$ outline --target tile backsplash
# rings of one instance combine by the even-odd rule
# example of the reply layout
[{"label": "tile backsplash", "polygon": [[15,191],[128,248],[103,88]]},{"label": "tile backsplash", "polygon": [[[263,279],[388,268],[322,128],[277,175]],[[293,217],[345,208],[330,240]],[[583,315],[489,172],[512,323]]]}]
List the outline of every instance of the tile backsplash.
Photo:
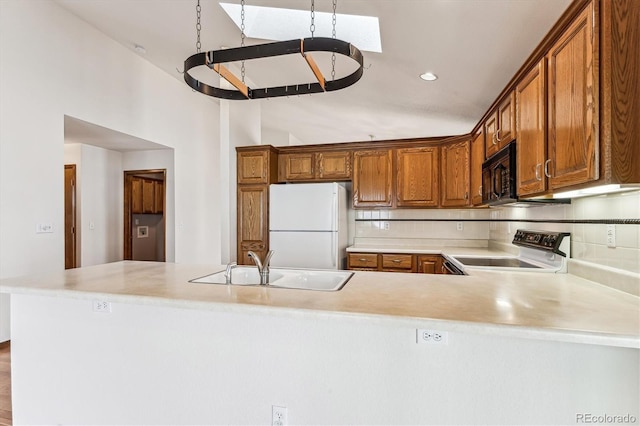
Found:
[{"label": "tile backsplash", "polygon": [[[640,191],[631,192],[573,199],[571,205],[555,205],[527,208],[503,208],[491,209],[491,219],[508,220],[516,220],[505,222],[490,222],[489,236],[490,241],[510,243],[516,230],[520,228],[570,232],[572,237],[571,258],[640,274],[640,224],[620,224],[608,225],[604,223],[588,223],[518,222],[517,220],[534,220],[538,221],[563,219],[577,221],[624,219],[640,219]],[[607,247],[607,226],[614,226],[616,235],[615,247]]]},{"label": "tile backsplash", "polygon": [[[547,205],[527,208],[501,207],[486,209],[435,209],[359,210],[355,211],[355,231],[355,242],[373,241],[382,242],[386,239],[413,239],[451,245],[451,240],[484,241],[510,244],[517,229],[537,229],[572,233],[571,257],[578,260],[640,274],[640,224],[615,224],[616,247],[607,247],[607,223],[553,223],[558,220],[580,221],[622,219],[640,219],[640,191],[574,199],[570,205]],[[463,229],[459,230],[460,222]]]}]

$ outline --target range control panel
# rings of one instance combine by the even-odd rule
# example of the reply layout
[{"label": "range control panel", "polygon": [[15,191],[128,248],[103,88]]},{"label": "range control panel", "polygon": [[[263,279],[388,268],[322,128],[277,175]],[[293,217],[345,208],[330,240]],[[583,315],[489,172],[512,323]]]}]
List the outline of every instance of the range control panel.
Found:
[{"label": "range control panel", "polygon": [[515,245],[538,249],[559,254],[566,257],[568,255],[562,250],[565,237],[569,237],[571,233],[561,232],[554,232],[531,230],[526,230],[518,229],[512,242]]}]

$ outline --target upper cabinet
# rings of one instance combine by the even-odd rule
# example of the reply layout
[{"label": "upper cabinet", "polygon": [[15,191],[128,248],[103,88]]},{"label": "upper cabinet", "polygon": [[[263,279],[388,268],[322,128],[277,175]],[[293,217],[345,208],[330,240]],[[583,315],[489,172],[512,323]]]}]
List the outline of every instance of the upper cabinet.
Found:
[{"label": "upper cabinet", "polygon": [[328,151],[326,152],[320,152],[316,154],[316,179],[323,180],[339,181],[346,180],[350,180],[352,176],[352,153],[349,151]]},{"label": "upper cabinet", "polygon": [[131,179],[131,212],[135,214],[162,214],[164,207],[164,186],[163,181],[144,177],[134,176]]},{"label": "upper cabinet", "polygon": [[316,152],[292,152],[280,154],[278,160],[278,180],[281,182],[310,181],[341,181],[350,180],[352,175],[352,155],[351,151],[320,151]]},{"label": "upper cabinet", "polygon": [[597,42],[594,38],[594,27],[593,23],[594,7],[593,1],[579,15],[551,48],[547,56],[548,66],[548,157],[544,163],[543,168],[551,190],[594,180],[598,178],[598,143],[597,139],[598,111],[598,100],[599,96],[596,70]]},{"label": "upper cabinet", "polygon": [[506,96],[491,115],[487,119],[484,124],[484,129],[486,144],[486,158],[491,157],[515,138],[515,93],[512,91]]},{"label": "upper cabinet", "polygon": [[431,147],[411,148],[401,148],[396,150],[396,168],[397,172],[396,205],[400,207],[438,207],[439,181],[439,149],[436,145]]},{"label": "upper cabinet", "polygon": [[393,173],[392,172],[392,150],[363,150],[354,152],[353,189],[353,207],[359,208],[374,207],[391,207],[393,203],[392,194]]},{"label": "upper cabinet", "polygon": [[546,181],[543,171],[543,164],[547,159],[546,121],[546,61],[544,57],[518,84],[516,90],[517,114],[517,145],[516,149],[517,165],[516,175],[517,179],[518,195],[522,196],[540,193],[546,190]]},{"label": "upper cabinet", "polygon": [[275,180],[277,173],[277,154],[273,147],[267,145],[263,146],[237,147],[237,178],[238,184],[268,184]]},{"label": "upper cabinet", "polygon": [[469,205],[470,163],[470,141],[467,141],[441,146],[441,201],[440,205],[443,207],[463,207]]},{"label": "upper cabinet", "polygon": [[278,160],[279,164],[278,181],[290,181],[301,180],[306,181],[313,180],[315,175],[314,174],[315,162],[314,160],[315,154],[311,153],[294,153],[289,154],[280,154]]},{"label": "upper cabinet", "polygon": [[485,159],[485,141],[483,128],[481,127],[479,132],[474,136],[471,142],[471,159],[470,182],[471,204],[475,206],[482,204],[482,164]]}]

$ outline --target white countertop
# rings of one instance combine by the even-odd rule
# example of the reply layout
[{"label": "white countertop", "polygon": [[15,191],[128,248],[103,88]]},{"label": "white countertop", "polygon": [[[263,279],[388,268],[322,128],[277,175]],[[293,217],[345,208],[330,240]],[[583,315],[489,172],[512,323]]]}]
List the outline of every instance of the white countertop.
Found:
[{"label": "white countertop", "polygon": [[435,275],[374,272],[356,272],[343,289],[337,292],[328,292],[274,288],[188,283],[189,280],[225,269],[223,265],[192,265],[152,262],[125,261],[58,272],[0,280],[0,293],[32,294],[91,299],[100,298],[123,303],[146,304],[208,310],[251,310],[255,312],[285,315],[346,315],[372,321],[401,321],[412,327],[428,328],[437,326],[441,330],[489,334],[558,341],[640,348],[640,298],[598,284],[569,274],[541,274],[522,272],[474,271],[468,276]]}]

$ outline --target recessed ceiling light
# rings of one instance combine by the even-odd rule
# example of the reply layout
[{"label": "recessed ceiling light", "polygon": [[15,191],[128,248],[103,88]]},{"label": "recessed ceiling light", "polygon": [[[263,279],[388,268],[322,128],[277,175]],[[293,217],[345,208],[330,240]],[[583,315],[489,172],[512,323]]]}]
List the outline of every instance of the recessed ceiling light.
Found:
[{"label": "recessed ceiling light", "polygon": [[137,53],[144,54],[142,55],[146,54],[146,50],[143,45],[134,44],[134,49]]},{"label": "recessed ceiling light", "polygon": [[426,72],[426,73],[420,75],[420,78],[426,81],[433,81],[438,79],[437,75],[434,74],[430,72]]}]

